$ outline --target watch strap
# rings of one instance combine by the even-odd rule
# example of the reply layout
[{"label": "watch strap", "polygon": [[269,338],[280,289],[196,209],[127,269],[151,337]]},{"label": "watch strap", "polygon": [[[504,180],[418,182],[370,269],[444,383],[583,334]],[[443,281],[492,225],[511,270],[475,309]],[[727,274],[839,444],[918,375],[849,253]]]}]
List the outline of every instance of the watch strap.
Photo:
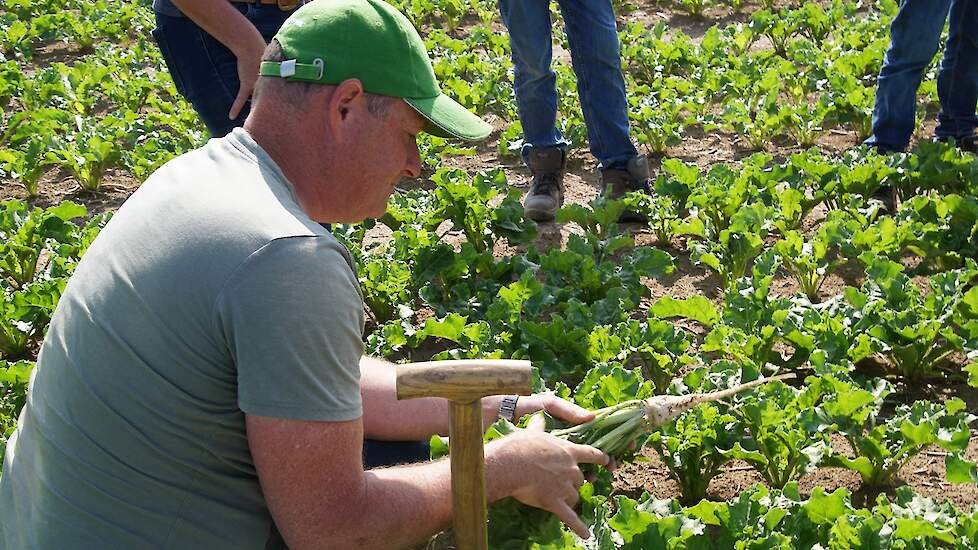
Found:
[{"label": "watch strap", "polygon": [[500,403],[498,417],[511,422],[515,420],[516,407],[518,396],[514,395],[508,395],[503,397]]}]

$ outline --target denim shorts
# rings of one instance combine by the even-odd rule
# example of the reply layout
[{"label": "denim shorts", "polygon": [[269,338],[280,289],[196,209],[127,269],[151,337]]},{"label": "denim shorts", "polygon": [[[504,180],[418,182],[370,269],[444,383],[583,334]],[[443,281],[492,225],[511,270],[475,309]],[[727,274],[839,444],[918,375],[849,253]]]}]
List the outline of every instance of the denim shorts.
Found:
[{"label": "denim shorts", "polygon": [[[179,93],[188,100],[214,137],[224,136],[234,128],[242,125],[250,109],[250,102],[246,104],[236,119],[228,119],[228,113],[240,87],[236,57],[230,50],[185,16],[173,16],[156,12],[156,26],[152,34],[158,45],[165,63]],[[268,44],[291,13],[280,10],[277,5],[233,2],[232,6],[239,10],[259,31]]]}]

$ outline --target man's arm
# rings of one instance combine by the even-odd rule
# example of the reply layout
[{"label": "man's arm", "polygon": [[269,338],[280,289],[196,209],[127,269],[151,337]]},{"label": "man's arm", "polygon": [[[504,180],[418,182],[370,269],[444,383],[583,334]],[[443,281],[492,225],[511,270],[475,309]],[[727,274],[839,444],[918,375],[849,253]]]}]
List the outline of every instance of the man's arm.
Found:
[{"label": "man's arm", "polygon": [[[385,361],[365,356],[360,360],[361,392],[364,413],[363,420],[364,435],[368,438],[378,440],[427,440],[434,434],[448,435],[448,409],[447,400],[438,398],[423,398],[398,401],[396,397],[396,382],[394,365]],[[593,418],[593,414],[582,408],[551,395],[539,394],[520,397],[517,402],[516,417],[538,411],[545,410],[553,416],[574,424],[585,422]],[[487,427],[496,421],[502,396],[490,396],[482,399],[484,427]]]},{"label": "man's arm", "polygon": [[[246,415],[248,441],[266,502],[279,530],[288,546],[294,550],[321,548],[406,548],[420,543],[447,525],[451,521],[450,471],[446,460],[418,465],[363,471],[361,459],[363,431],[361,419],[345,422],[311,422]],[[570,443],[544,433],[525,430],[489,444],[486,448],[487,499],[491,502],[511,495],[524,503],[551,511],[581,536],[587,537],[587,529],[573,511],[583,479],[577,463],[608,464],[608,456],[592,447]]]},{"label": "man's arm", "polygon": [[235,119],[251,95],[258,77],[259,66],[266,44],[263,37],[253,24],[227,0],[170,0],[181,12],[231,51],[237,59],[240,86],[229,113],[229,119]]}]

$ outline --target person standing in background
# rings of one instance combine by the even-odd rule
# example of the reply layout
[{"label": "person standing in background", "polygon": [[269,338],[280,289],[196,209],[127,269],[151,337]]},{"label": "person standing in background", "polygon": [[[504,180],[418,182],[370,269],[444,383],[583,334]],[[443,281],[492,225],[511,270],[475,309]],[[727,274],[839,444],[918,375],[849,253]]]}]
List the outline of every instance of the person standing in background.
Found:
[{"label": "person standing in background", "polygon": [[864,143],[884,153],[904,150],[908,145],[916,124],[916,94],[925,70],[938,51],[945,22],[949,20],[948,37],[937,81],[937,87],[941,108],[935,133],[937,140],[952,141],[961,149],[975,152],[978,144],[975,132],[978,122],[976,111],[978,104],[978,2],[971,0],[902,0],[899,10],[890,27],[890,43],[880,72],[872,121],[873,133]]},{"label": "person standing in background", "polygon": [[[625,82],[622,74],[616,20],[610,0],[557,0],[563,16],[591,151],[600,164],[602,191],[617,199],[630,191],[650,192],[647,159],[638,153],[630,138]],[[515,91],[519,115],[524,131],[523,159],[533,175],[524,206],[526,216],[536,221],[551,221],[563,202],[563,177],[568,143],[556,127],[557,105],[556,76],[551,66],[552,50],[550,0],[498,0],[502,18],[509,31],[514,69]],[[640,222],[645,220],[633,212],[625,211],[620,221]]]},{"label": "person standing in background", "polygon": [[250,109],[250,98],[258,77],[259,64],[266,46],[292,12],[302,4],[303,0],[152,0],[157,26],[152,33],[179,93],[190,102],[213,137],[222,137],[243,123]]}]

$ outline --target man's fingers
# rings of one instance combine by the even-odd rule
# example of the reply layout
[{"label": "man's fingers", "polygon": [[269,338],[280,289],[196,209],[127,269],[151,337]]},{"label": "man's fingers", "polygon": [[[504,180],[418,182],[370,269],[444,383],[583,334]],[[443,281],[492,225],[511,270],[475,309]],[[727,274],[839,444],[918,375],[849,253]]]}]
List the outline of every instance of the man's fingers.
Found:
[{"label": "man's fingers", "polygon": [[544,404],[544,409],[552,416],[556,418],[572,424],[578,424],[590,421],[594,418],[594,413],[575,404],[552,395]]},{"label": "man's fingers", "polygon": [[574,487],[578,488],[582,486],[586,480],[584,475],[580,468],[576,469],[575,477],[574,481],[575,483]]},{"label": "man's fingers", "polygon": [[567,490],[563,500],[570,506],[573,507],[578,501],[580,497],[579,489],[570,486]]},{"label": "man's fingers", "polygon": [[228,114],[229,120],[237,118],[245,104],[250,97],[251,93],[251,89],[247,89],[242,86],[239,90],[238,94],[235,99]]},{"label": "man's fingers", "polygon": [[544,432],[546,429],[546,422],[545,417],[541,414],[536,414],[531,416],[526,425],[526,429],[532,431]]},{"label": "man's fingers", "polygon": [[584,463],[595,464],[603,466],[607,466],[611,461],[611,457],[605,453],[595,448],[588,445],[577,444],[569,443],[569,451],[574,459],[579,463]]},{"label": "man's fingers", "polygon": [[569,505],[562,501],[557,501],[554,505],[552,512],[568,527],[583,539],[587,539],[591,536],[589,530]]}]

